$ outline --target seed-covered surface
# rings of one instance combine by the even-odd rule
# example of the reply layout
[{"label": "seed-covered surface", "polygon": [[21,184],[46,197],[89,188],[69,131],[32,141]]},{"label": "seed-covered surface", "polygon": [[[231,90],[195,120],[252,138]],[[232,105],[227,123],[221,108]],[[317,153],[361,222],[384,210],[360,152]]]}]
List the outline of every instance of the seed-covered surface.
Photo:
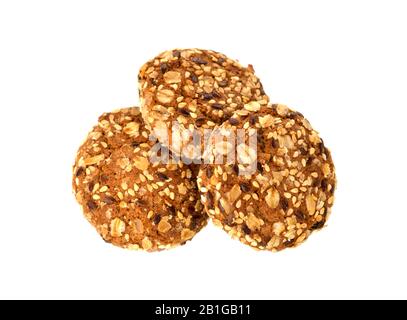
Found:
[{"label": "seed-covered surface", "polygon": [[[208,214],[212,217],[215,224],[221,227],[233,237],[255,248],[276,251],[302,243],[315,230],[320,229],[324,226],[333,204],[336,180],[334,167],[330,153],[317,133],[300,113],[291,110],[284,105],[274,104],[253,112],[246,110],[237,111],[234,116],[220,127],[219,133],[225,137],[239,129],[245,129],[246,139],[237,145],[235,157],[246,164],[240,164],[230,160],[224,164],[208,164],[201,167],[198,178],[202,201]],[[232,149],[228,150],[228,143],[221,141],[211,147],[206,154],[208,162],[220,153],[226,159],[226,154]],[[250,150],[248,140],[250,135],[257,135],[257,150]],[[256,169],[252,172],[247,171],[250,163]]]},{"label": "seed-covered surface", "polygon": [[[234,111],[242,109],[244,105],[252,101],[256,101],[256,106],[267,105],[268,97],[264,92],[260,80],[256,77],[252,66],[246,67],[220,53],[208,50],[190,49],[166,51],[162,53],[142,66],[139,75],[139,88],[143,118],[146,124],[152,129],[159,140],[177,154],[181,154],[189,158],[198,158],[200,154],[192,143],[191,137],[194,132],[203,133],[204,129],[212,129],[231,117]],[[172,136],[173,122],[177,123],[176,131],[180,134]]]},{"label": "seed-covered surface", "polygon": [[155,143],[149,140],[149,132],[144,126],[139,109],[134,107],[103,114],[78,151],[73,171],[73,187],[76,198],[89,222],[95,227],[104,240],[120,247],[153,251],[164,249],[183,244],[194,236],[206,223],[206,215],[202,213],[196,181],[197,167],[181,164],[165,164],[149,162],[149,156]]}]

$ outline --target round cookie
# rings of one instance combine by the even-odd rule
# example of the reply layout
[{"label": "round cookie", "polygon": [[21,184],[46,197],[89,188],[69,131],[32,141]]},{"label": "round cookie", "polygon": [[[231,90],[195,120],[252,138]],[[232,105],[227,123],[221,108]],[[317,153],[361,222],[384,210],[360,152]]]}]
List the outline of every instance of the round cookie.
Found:
[{"label": "round cookie", "polygon": [[77,200],[82,207],[86,218],[93,225],[104,240],[120,247],[153,251],[165,249],[182,244],[191,239],[207,222],[207,215],[203,214],[196,182],[197,166],[187,166],[182,163],[174,164],[162,164],[157,161],[151,162],[150,156],[158,145],[154,141],[149,139],[150,132],[145,128],[138,108],[133,107],[103,114],[78,151],[73,171],[73,189]]},{"label": "round cookie", "polygon": [[[317,133],[300,113],[288,109],[285,105],[273,104],[253,113],[246,110],[239,110],[210,137],[211,144],[205,156],[206,163],[212,163],[216,156],[221,156],[221,161],[201,166],[198,178],[198,184],[205,209],[216,225],[220,226],[233,237],[255,248],[276,251],[302,243],[315,230],[320,229],[324,226],[333,204],[336,181],[334,167],[330,153]],[[245,137],[238,142],[236,148],[224,140],[215,139],[216,134],[225,137],[236,133],[239,129],[244,129]],[[249,137],[257,137],[257,146],[250,147]],[[238,158],[236,163],[233,159],[233,154]]]},{"label": "round cookie", "polygon": [[[231,117],[234,111],[242,109],[245,104],[252,102],[252,107],[257,108],[268,103],[268,97],[264,92],[261,82],[256,76],[252,66],[244,67],[237,62],[220,53],[214,51],[197,49],[176,49],[162,53],[142,66],[139,73],[139,89],[142,114],[145,122],[163,144],[167,146],[177,155],[181,155],[190,159],[201,159],[200,147],[203,143],[205,129],[211,130]],[[193,135],[201,138],[201,143],[193,143]]]}]

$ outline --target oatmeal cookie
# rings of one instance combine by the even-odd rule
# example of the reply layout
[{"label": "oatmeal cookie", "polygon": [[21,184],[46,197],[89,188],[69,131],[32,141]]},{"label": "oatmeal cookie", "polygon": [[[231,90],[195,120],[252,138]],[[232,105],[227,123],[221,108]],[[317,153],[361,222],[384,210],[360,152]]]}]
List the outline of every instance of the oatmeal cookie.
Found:
[{"label": "oatmeal cookie", "polygon": [[[143,65],[139,73],[139,89],[143,119],[147,125],[164,145],[168,146],[176,154],[191,159],[200,158],[201,154],[200,150],[204,140],[204,130],[214,128],[230,118],[234,111],[242,109],[245,104],[254,101],[259,105],[267,105],[269,99],[263,90],[262,84],[255,74],[252,66],[244,67],[236,61],[220,53],[214,51],[197,49],[177,49],[162,53]],[[192,142],[194,135],[201,138],[201,143]]]},{"label": "oatmeal cookie", "polygon": [[[273,104],[254,112],[245,109],[238,111],[216,131],[224,140],[214,139],[215,133],[209,140],[214,143],[207,149],[206,162],[216,164],[206,164],[201,167],[197,181],[201,192],[201,198],[207,212],[215,223],[232,236],[244,243],[258,249],[277,251],[300,244],[315,230],[321,229],[325,224],[333,204],[336,181],[334,165],[329,151],[325,146],[323,141],[302,114],[291,110],[287,106],[280,104]],[[244,139],[237,139],[236,148],[224,138],[237,135],[238,129],[244,129]],[[257,142],[253,149],[249,143],[250,137],[255,137]],[[221,155],[221,161],[215,159]]]},{"label": "oatmeal cookie", "polygon": [[73,188],[77,200],[82,207],[85,217],[93,225],[104,240],[120,247],[153,251],[165,249],[182,244],[189,240],[206,225],[207,217],[202,212],[196,181],[197,167],[180,164],[165,164],[149,159],[157,143],[149,139],[150,133],[144,126],[139,109],[134,107],[103,114],[78,151],[73,171]]}]

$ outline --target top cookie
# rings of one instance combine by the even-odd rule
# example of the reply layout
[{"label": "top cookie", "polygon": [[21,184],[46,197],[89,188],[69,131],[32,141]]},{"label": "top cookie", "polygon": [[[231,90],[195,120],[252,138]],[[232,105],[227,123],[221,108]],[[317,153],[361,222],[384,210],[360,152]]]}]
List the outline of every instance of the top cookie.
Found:
[{"label": "top cookie", "polygon": [[[244,67],[237,62],[220,53],[208,50],[192,49],[165,51],[142,66],[139,75],[139,88],[143,118],[146,123],[162,143],[170,148],[176,155],[183,155],[189,158],[200,158],[200,153],[192,143],[192,134],[197,134],[202,137],[204,129],[212,129],[231,117],[234,111],[241,109],[249,102],[255,102],[255,108],[259,105],[267,105],[269,99],[263,90],[260,80],[255,76],[253,66]],[[172,130],[176,131],[176,135],[172,136]]]}]

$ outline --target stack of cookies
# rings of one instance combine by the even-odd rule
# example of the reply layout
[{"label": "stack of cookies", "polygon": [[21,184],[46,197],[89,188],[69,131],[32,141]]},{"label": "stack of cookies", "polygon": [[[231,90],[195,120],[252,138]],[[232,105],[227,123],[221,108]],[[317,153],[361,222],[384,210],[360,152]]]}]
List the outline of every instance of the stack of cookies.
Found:
[{"label": "stack of cookies", "polygon": [[143,65],[139,73],[140,108],[132,107],[103,114],[78,151],[73,171],[73,188],[77,200],[82,207],[85,216],[105,241],[124,248],[157,251],[184,244],[206,225],[208,218],[234,238],[256,249],[277,251],[300,244],[314,231],[324,226],[333,205],[335,185],[335,170],[330,153],[319,136],[302,114],[281,104],[271,104],[252,66],[246,67],[220,53],[208,50],[187,49],[166,51]]}]

